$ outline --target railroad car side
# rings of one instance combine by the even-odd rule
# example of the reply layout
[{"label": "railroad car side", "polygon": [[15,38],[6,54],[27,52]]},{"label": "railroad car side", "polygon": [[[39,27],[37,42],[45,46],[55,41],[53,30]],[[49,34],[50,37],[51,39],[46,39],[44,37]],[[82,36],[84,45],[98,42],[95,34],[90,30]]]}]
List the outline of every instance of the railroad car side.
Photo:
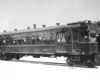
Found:
[{"label": "railroad car side", "polygon": [[[88,22],[84,21],[80,22],[72,23],[65,25],[61,25],[57,24],[57,26],[53,26],[48,28],[45,27],[41,29],[31,29],[19,31],[9,32],[5,32],[0,34],[0,55],[1,59],[5,60],[9,60],[13,58],[19,59],[24,56],[27,55],[27,56],[30,55],[34,57],[38,57],[43,56],[49,57],[54,56],[54,57],[61,56],[67,57],[67,58],[66,62],[70,65],[82,64],[87,65],[90,67],[94,67],[97,62],[97,57],[100,51],[100,25],[96,25],[98,24],[96,22],[95,24],[89,21]],[[96,36],[97,35],[99,36]]]}]

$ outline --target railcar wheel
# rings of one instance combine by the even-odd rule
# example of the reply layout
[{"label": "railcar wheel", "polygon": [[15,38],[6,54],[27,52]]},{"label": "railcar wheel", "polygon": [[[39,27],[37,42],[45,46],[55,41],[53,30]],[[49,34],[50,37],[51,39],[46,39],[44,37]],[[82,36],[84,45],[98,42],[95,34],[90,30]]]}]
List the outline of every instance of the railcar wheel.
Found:
[{"label": "railcar wheel", "polygon": [[3,60],[11,60],[12,58],[12,56],[8,53],[7,53],[3,55]]},{"label": "railcar wheel", "polygon": [[3,59],[3,53],[1,53],[0,58],[2,61]]},{"label": "railcar wheel", "polygon": [[94,68],[95,66],[93,62],[89,60],[86,60],[86,65],[90,68]]},{"label": "railcar wheel", "polygon": [[5,60],[6,58],[6,57],[5,53],[2,53],[1,56],[1,60]]},{"label": "railcar wheel", "polygon": [[100,54],[99,54],[95,56],[95,65],[100,65]]},{"label": "railcar wheel", "polygon": [[14,55],[13,59],[14,57],[17,61],[18,60],[21,58],[20,54],[14,54]]},{"label": "railcar wheel", "polygon": [[90,68],[94,68],[95,66],[91,63],[87,63],[87,66]]},{"label": "railcar wheel", "polygon": [[69,57],[66,61],[69,66],[73,66],[73,64],[70,58]]},{"label": "railcar wheel", "polygon": [[21,58],[19,56],[15,58],[18,60]]}]

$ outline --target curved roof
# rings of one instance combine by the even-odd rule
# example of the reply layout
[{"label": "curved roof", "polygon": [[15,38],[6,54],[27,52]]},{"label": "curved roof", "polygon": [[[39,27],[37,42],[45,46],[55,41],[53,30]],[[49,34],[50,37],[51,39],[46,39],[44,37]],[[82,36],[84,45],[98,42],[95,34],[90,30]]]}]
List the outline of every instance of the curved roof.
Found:
[{"label": "curved roof", "polygon": [[32,32],[41,31],[50,30],[63,28],[75,27],[79,27],[81,25],[60,25],[58,26],[51,26],[43,28],[30,29],[27,29],[15,31],[3,32],[0,33],[0,35],[15,34],[20,33],[25,33]]}]

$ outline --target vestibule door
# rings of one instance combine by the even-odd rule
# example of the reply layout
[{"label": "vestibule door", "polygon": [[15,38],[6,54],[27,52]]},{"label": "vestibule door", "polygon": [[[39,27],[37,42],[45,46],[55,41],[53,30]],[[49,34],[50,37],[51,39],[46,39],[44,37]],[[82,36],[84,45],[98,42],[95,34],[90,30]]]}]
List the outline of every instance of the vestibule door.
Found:
[{"label": "vestibule door", "polygon": [[78,30],[72,30],[71,34],[72,38],[72,53],[77,54],[79,53],[79,35]]},{"label": "vestibule door", "polygon": [[62,31],[56,33],[57,36],[56,37],[56,52],[59,53],[66,53],[66,43],[65,36],[66,32],[62,32],[64,31],[60,32]]}]

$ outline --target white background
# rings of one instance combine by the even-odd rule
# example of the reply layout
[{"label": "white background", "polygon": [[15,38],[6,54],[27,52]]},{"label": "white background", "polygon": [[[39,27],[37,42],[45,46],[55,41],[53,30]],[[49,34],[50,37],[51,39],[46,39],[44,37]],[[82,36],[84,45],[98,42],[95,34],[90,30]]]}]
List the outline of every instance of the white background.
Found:
[{"label": "white background", "polygon": [[[50,65],[36,64],[28,63],[16,62],[12,62],[0,61],[0,79],[3,80],[100,80],[100,67],[96,68],[88,68],[78,67],[58,66]],[[58,61],[60,62],[64,62],[64,60],[63,59],[59,59],[56,61],[56,59],[52,58],[46,58],[34,59],[31,57],[28,57],[20,59],[22,60],[26,60],[24,59],[28,60],[47,61],[58,62]]]}]

